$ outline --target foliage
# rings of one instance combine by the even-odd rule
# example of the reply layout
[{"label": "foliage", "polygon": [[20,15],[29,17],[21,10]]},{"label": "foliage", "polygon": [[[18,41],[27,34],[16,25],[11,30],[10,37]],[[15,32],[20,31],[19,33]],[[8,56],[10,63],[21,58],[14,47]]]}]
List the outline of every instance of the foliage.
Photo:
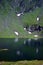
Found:
[{"label": "foliage", "polygon": [[5,61],[0,62],[1,65],[43,65],[43,60],[37,61],[39,60],[34,60],[30,61],[24,60],[25,61],[21,61],[13,62],[3,62]]}]

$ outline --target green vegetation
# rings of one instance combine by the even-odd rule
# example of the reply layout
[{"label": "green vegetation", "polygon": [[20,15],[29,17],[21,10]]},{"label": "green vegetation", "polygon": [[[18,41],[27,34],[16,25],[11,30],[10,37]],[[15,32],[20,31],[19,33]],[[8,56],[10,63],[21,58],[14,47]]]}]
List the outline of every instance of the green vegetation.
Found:
[{"label": "green vegetation", "polygon": [[30,61],[24,60],[26,61],[22,61],[10,62],[6,62],[4,61],[0,62],[1,65],[43,65],[43,60],[39,60],[38,62],[38,60],[34,60]]},{"label": "green vegetation", "polygon": [[[42,3],[42,0],[39,1],[39,0],[36,0],[34,1],[34,0],[23,0],[23,1],[22,0],[18,0],[18,1],[17,0],[9,0],[9,1],[8,0],[4,0],[4,1],[2,0],[0,1],[0,38],[15,38],[18,37],[18,38],[34,38],[33,34],[31,35],[28,34],[27,31],[24,30],[24,27],[25,25],[29,25],[29,26],[33,24],[38,24],[39,25],[40,24],[41,26],[43,26],[43,11],[42,10],[43,10],[43,8],[42,9],[43,5],[42,5],[43,3]],[[17,13],[22,12],[25,14],[20,16],[20,17],[17,17]],[[40,17],[40,21],[38,23],[36,19],[38,15]],[[13,33],[16,31],[19,33],[19,36],[17,36]],[[29,11],[28,10],[30,9],[31,10],[31,12]],[[41,36],[38,37],[40,38]],[[25,12],[25,11],[27,11]],[[42,12],[42,14],[41,13]],[[41,2],[41,3],[40,2]],[[42,3],[42,4],[41,3]],[[37,5],[37,6],[36,5]],[[35,6],[36,6],[36,7]],[[41,6],[42,6],[42,7]],[[41,33],[40,33],[41,34]]]},{"label": "green vegetation", "polygon": [[[17,37],[22,38],[29,38],[27,37],[32,38],[34,38],[33,34],[31,35],[29,35],[25,30],[24,32],[24,27],[22,26],[29,24],[27,25],[35,24],[39,23],[36,21],[37,16],[40,14],[41,10],[41,8],[39,8],[35,9],[33,12],[27,13],[23,13],[25,14],[19,17],[17,17],[15,13],[13,12],[15,11],[10,12],[10,14],[6,14],[8,15],[4,14],[0,15],[0,38],[13,38]],[[41,19],[39,24],[43,25],[43,21],[42,23],[43,19],[43,16],[41,16]],[[17,31],[19,34],[19,36],[16,36],[14,33],[14,31]]]}]

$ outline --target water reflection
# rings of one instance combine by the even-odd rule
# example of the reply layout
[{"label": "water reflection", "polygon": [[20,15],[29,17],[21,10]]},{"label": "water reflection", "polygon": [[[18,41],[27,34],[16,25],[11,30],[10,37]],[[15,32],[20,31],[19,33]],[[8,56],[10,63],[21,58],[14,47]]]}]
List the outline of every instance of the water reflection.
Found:
[{"label": "water reflection", "polygon": [[15,38],[11,39],[7,39],[3,38],[5,39],[0,39],[0,50],[2,49],[7,51],[0,51],[0,56],[0,60],[9,60],[9,61],[13,60],[11,61],[16,60],[24,60],[25,58],[25,60],[38,59],[43,59],[43,38],[41,39],[36,39],[38,40],[33,39],[29,39],[25,38],[24,40],[24,38],[20,39],[17,38],[13,39]]},{"label": "water reflection", "polygon": [[20,51],[18,49],[16,52],[17,55],[20,55]]},{"label": "water reflection", "polygon": [[36,47],[36,53],[40,52],[39,51],[38,47],[37,49]]},{"label": "water reflection", "polygon": [[14,42],[18,42],[19,40],[20,39],[16,38],[15,37]]},{"label": "water reflection", "polygon": [[0,51],[7,51],[9,49],[0,49]]},{"label": "water reflection", "polygon": [[24,45],[29,45],[27,46],[31,45],[31,39],[26,39],[28,40],[24,40]]},{"label": "water reflection", "polygon": [[34,38],[34,40],[38,40],[38,38]]}]

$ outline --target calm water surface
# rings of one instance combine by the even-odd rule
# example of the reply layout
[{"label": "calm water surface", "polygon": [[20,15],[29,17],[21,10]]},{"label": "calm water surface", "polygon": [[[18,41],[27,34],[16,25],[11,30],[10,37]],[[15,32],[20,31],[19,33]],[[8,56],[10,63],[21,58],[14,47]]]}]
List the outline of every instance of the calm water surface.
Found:
[{"label": "calm water surface", "polygon": [[0,37],[0,60],[11,61],[15,60],[13,61],[20,60],[28,60],[39,59],[43,59],[43,38],[39,39],[32,39],[20,38],[22,39],[15,38],[9,39],[11,38],[7,39],[4,39],[6,38],[2,39]]}]

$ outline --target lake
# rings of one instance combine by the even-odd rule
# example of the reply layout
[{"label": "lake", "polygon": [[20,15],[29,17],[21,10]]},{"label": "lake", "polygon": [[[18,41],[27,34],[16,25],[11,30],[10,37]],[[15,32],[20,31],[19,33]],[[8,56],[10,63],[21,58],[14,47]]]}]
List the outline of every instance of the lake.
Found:
[{"label": "lake", "polygon": [[42,61],[43,57],[43,38],[37,39],[38,38],[33,39],[25,38],[0,38],[0,61],[11,61],[24,60],[36,60],[36,59],[40,60],[41,59]]}]

